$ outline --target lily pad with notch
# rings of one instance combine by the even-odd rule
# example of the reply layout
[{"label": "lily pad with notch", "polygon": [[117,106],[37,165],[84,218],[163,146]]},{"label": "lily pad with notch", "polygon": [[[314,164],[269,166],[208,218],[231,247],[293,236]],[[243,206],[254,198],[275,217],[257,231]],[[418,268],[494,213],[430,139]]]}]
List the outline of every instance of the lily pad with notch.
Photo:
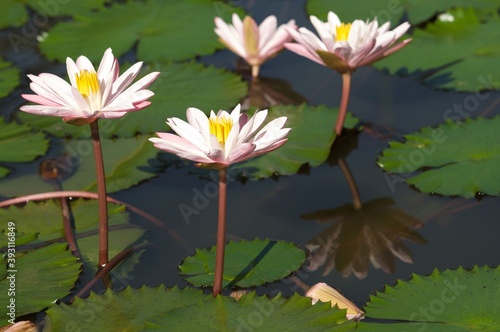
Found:
[{"label": "lily pad with notch", "polygon": [[93,61],[99,60],[106,48],[111,47],[117,56],[121,56],[137,44],[137,58],[147,61],[172,60],[176,61],[190,59],[200,55],[207,55],[222,47],[213,31],[215,16],[228,15],[232,12],[243,13],[241,9],[217,1],[207,0],[187,0],[183,1],[167,0],[150,0],[148,1],[129,1],[122,3],[116,3],[106,8],[102,7],[97,11],[93,12],[87,11],[74,16],[73,20],[57,24],[40,43],[40,48],[47,58],[62,61],[68,56],[73,58],[79,56],[82,49],[86,50],[86,56]]},{"label": "lily pad with notch", "polygon": [[491,119],[481,118],[472,119],[468,118],[462,124],[449,121],[435,128],[427,127],[414,134],[406,135],[404,143],[394,141],[382,152],[382,156],[378,160],[378,165],[389,173],[396,173],[394,182],[405,181],[424,192],[455,196],[473,197],[478,194],[485,194],[495,196],[500,194],[500,136],[498,129],[500,125],[500,116]]},{"label": "lily pad with notch", "polygon": [[[48,246],[26,252],[16,251],[15,263],[7,269],[7,264],[0,264],[0,301],[8,307],[8,303],[14,299],[14,311],[17,317],[27,314],[37,312],[53,305],[56,300],[63,298],[70,293],[70,291],[74,286],[80,274],[81,265],[73,255],[67,249],[66,244],[55,243]],[[10,316],[4,314],[0,318],[0,326],[6,325]]]},{"label": "lily pad with notch", "polygon": [[461,267],[456,270],[448,270],[441,272],[435,270],[430,276],[420,276],[413,274],[410,281],[399,280],[394,287],[387,286],[383,292],[378,292],[370,297],[366,307],[366,317],[378,319],[391,320],[391,324],[382,324],[378,322],[360,322],[357,330],[362,331],[384,332],[399,331],[421,331],[424,327],[425,331],[458,331],[500,331],[500,319],[498,315],[500,308],[500,289],[498,281],[500,277],[500,268],[481,267],[477,266],[469,271]]},{"label": "lily pad with notch", "polygon": [[[31,127],[25,124],[21,125],[14,123],[5,123],[1,117],[0,120],[0,162],[28,162],[33,160],[38,156],[45,154],[49,145],[49,141],[42,132],[33,132]],[[10,169],[0,166],[0,178],[10,173]]]},{"label": "lily pad with notch", "polygon": [[381,69],[386,69],[393,74],[421,74],[423,82],[436,88],[445,89],[454,89],[460,91],[478,91],[500,88],[500,82],[494,78],[500,76],[500,70],[498,64],[500,57],[500,18],[496,15],[485,17],[473,8],[463,8],[457,7],[440,14],[436,21],[426,24],[423,28],[418,27],[413,31],[411,44],[387,58],[375,63],[374,67]]},{"label": "lily pad with notch", "polygon": [[[129,188],[144,180],[156,176],[157,168],[154,163],[158,151],[148,140],[149,136],[143,135],[132,138],[108,139],[101,140],[104,157],[104,163],[108,194]],[[96,191],[95,163],[91,140],[72,139],[63,141],[59,148],[61,152],[54,164],[63,171],[67,171],[71,174],[62,180],[61,185],[64,190]],[[32,165],[32,172],[28,174],[3,180],[0,189],[0,193],[5,196],[25,195],[54,190],[53,186],[40,177],[37,165]]]},{"label": "lily pad with notch", "polygon": [[[298,270],[303,264],[306,258],[306,254],[304,250],[291,243],[283,241],[278,241],[255,239],[251,241],[242,240],[237,242],[230,242],[226,244],[223,283],[223,287],[249,287],[256,286],[281,279]],[[195,255],[187,257],[180,266],[181,274],[185,280],[198,287],[213,286],[216,250],[216,245],[209,249],[197,249]]]}]

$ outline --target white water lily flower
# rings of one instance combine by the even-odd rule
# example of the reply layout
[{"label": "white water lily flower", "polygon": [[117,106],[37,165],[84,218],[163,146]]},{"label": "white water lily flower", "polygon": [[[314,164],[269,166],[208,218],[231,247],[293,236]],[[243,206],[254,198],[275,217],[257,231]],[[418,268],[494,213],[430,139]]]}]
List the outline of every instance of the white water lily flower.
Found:
[{"label": "white water lily flower", "polygon": [[220,41],[233,52],[248,62],[252,67],[252,76],[257,77],[260,66],[268,59],[272,57],[284,48],[284,44],[292,40],[291,36],[287,30],[297,30],[294,19],[278,27],[277,22],[277,18],[273,15],[269,16],[258,26],[254,19],[247,15],[242,22],[237,14],[233,14],[232,19],[232,25],[226,23],[219,17],[215,17],[215,33],[220,37]]},{"label": "white water lily flower", "polygon": [[254,157],[276,149],[285,144],[287,140],[286,136],[291,128],[283,128],[288,118],[280,117],[271,121],[259,130],[267,116],[267,110],[258,111],[249,120],[247,114],[240,114],[240,105],[237,105],[231,113],[221,110],[216,115],[212,110],[209,118],[202,111],[196,108],[188,108],[186,112],[188,123],[176,117],[167,119],[167,123],[177,135],[169,133],[157,132],[158,137],[148,139],[159,149],[175,154],[180,157],[194,161],[208,167],[219,168]]},{"label": "white water lily flower", "polygon": [[297,43],[286,43],[285,47],[293,52],[336,70],[341,73],[351,72],[359,67],[368,65],[399,50],[408,44],[412,39],[407,39],[397,44],[393,45],[411,26],[408,22],[403,23],[391,31],[389,21],[379,27],[377,20],[369,21],[356,20],[349,24],[342,23],[335,13],[329,12],[327,22],[323,22],[314,16],[309,17],[320,38],[309,30],[303,27],[296,31],[290,28],[288,31]]},{"label": "white water lily flower", "polygon": [[138,74],[143,62],[136,63],[119,76],[119,62],[113,55],[112,51],[109,47],[104,53],[97,71],[87,57],[81,55],[75,62],[68,57],[66,63],[70,84],[56,75],[45,73],[38,75],[27,75],[31,80],[30,87],[37,94],[22,94],[23,98],[39,105],[24,105],[20,109],[25,112],[36,114],[62,117],[64,121],[76,124],[90,123],[99,118],[115,118],[124,116],[127,112],[139,110],[151,104],[148,100],[154,93],[146,89],[158,76],[160,72],[153,72],[129,86]]}]

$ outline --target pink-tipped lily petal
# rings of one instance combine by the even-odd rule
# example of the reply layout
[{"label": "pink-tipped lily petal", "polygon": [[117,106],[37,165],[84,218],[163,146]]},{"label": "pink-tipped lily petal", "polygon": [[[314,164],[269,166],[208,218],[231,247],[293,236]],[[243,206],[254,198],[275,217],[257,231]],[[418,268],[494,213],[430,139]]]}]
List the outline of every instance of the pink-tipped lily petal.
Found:
[{"label": "pink-tipped lily petal", "polygon": [[197,108],[188,108],[187,113],[188,122],[175,118],[167,118],[167,123],[177,135],[159,132],[157,137],[149,139],[157,148],[175,154],[180,157],[192,160],[206,167],[219,168],[231,165],[276,149],[286,143],[287,139],[285,137],[291,128],[283,128],[287,119],[283,117],[272,120],[261,129],[267,115],[267,110],[256,112],[250,119],[245,114],[240,114],[240,105],[237,105],[231,113],[221,110],[216,114],[212,111],[209,118]]},{"label": "pink-tipped lily petal", "polygon": [[109,47],[104,53],[97,71],[89,59],[84,56],[80,56],[74,61],[70,58],[66,58],[66,65],[69,78],[69,83],[57,76],[43,72],[38,76],[28,75],[32,82],[30,86],[35,94],[23,94],[22,97],[29,101],[36,103],[38,105],[24,105],[20,109],[25,112],[62,117],[64,121],[69,121],[74,124],[82,124],[91,122],[101,118],[115,118],[124,116],[127,112],[139,110],[150,105],[149,98],[155,94],[146,89],[158,76],[158,72],[151,73],[129,86],[138,74],[143,62],[134,63],[123,75],[119,76],[119,64]]},{"label": "pink-tipped lily petal", "polygon": [[[351,23],[343,24],[335,13],[329,12],[327,22],[323,22],[314,16],[310,17],[311,22],[317,31],[319,38],[306,28],[300,28],[296,31],[288,28],[288,31],[296,43],[286,43],[285,47],[291,51],[343,73],[350,72],[362,66],[368,65],[397,51],[408,44],[411,39],[407,39],[396,46],[392,45],[410,28],[410,24],[406,22],[389,31],[390,23],[385,23],[379,26],[377,19],[364,21],[356,20]],[[341,60],[339,61],[328,61],[332,56],[319,56],[318,52],[330,52]]]},{"label": "pink-tipped lily petal", "polygon": [[285,43],[291,41],[292,38],[288,31],[297,29],[294,19],[280,26],[277,25],[277,18],[273,15],[266,17],[259,27],[254,19],[248,16],[242,21],[237,14],[233,14],[232,19],[232,25],[224,22],[221,18],[217,17],[214,19],[216,27],[214,30],[219,37],[222,43],[232,51],[249,63],[253,67],[252,76],[258,76],[258,68],[267,60],[283,49]]},{"label": "pink-tipped lily petal", "polygon": [[344,295],[334,288],[330,286],[325,283],[317,283],[308,289],[305,295],[306,297],[310,297],[314,306],[318,301],[323,302],[330,302],[332,307],[336,306],[340,309],[346,309],[346,318],[350,320],[353,319],[358,321],[364,318],[365,313],[360,309],[351,301],[344,296]]}]

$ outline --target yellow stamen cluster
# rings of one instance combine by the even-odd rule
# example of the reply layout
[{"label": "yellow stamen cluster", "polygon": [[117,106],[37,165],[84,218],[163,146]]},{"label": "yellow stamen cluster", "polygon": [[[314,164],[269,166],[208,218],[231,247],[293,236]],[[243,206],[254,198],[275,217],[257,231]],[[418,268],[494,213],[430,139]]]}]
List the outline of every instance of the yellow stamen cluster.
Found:
[{"label": "yellow stamen cluster", "polygon": [[214,135],[217,139],[220,145],[224,147],[226,140],[233,125],[233,122],[231,118],[223,117],[210,117],[209,120],[209,126],[210,134]]},{"label": "yellow stamen cluster", "polygon": [[351,27],[352,24],[351,23],[345,24],[346,23],[341,23],[339,27],[338,25],[336,28],[336,41],[347,41]]},{"label": "yellow stamen cluster", "polygon": [[76,74],[76,83],[78,91],[85,97],[87,98],[91,95],[96,94],[100,94],[100,87],[97,75],[95,71],[82,70]]}]

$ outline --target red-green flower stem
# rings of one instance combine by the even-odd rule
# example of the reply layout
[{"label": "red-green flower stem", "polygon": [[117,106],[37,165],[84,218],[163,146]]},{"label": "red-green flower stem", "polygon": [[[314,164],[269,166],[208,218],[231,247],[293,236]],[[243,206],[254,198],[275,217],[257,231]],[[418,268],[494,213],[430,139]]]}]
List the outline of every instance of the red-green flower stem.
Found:
[{"label": "red-green flower stem", "polygon": [[350,93],[351,79],[351,72],[347,72],[342,74],[342,79],[343,83],[341,100],[339,112],[336,123],[335,128],[335,132],[337,136],[341,135],[346,116],[347,112],[348,105]]},{"label": "red-green flower stem", "polygon": [[226,168],[221,168],[219,171],[219,204],[218,227],[217,232],[216,255],[216,260],[214,277],[213,296],[215,297],[221,293],[222,288],[224,265],[225,243],[226,221],[226,199],[227,189]]},{"label": "red-green flower stem", "polygon": [[94,150],[98,195],[99,217],[99,269],[101,269],[108,264],[108,223],[107,200],[105,176],[102,152],[98,124],[98,120],[97,120],[90,123],[92,141]]}]

